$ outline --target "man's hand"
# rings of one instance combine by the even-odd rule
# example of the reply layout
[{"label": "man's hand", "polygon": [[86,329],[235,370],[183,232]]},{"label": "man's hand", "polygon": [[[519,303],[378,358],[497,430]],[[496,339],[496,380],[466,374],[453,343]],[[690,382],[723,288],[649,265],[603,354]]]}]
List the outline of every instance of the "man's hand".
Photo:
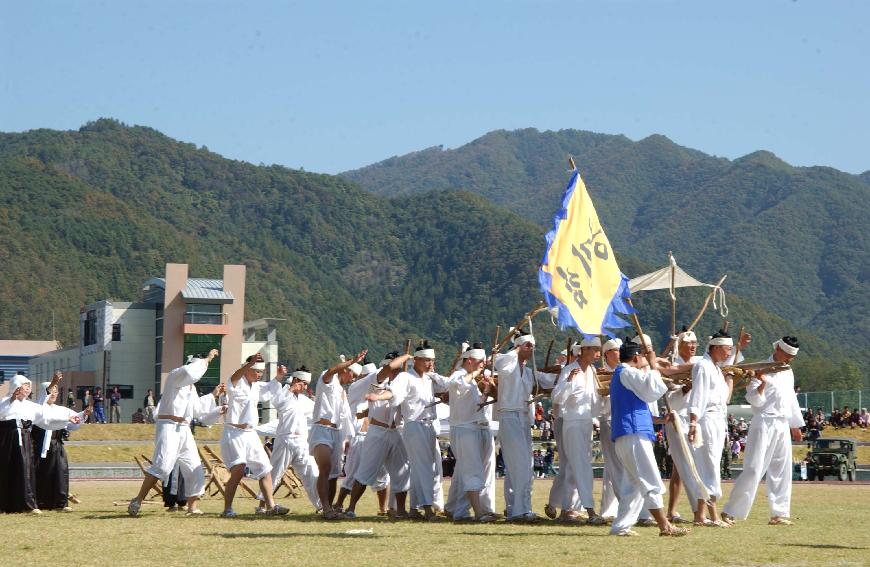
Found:
[{"label": "man's hand", "polygon": [[249,367],[252,366],[257,363],[261,363],[265,361],[264,360],[261,353],[258,352],[253,355],[251,359],[251,360],[245,365]]},{"label": "man's hand", "polygon": [[694,443],[696,436],[696,432],[698,426],[696,422],[689,423],[688,432],[688,439],[689,443]]},{"label": "man's hand", "polygon": [[581,369],[578,367],[571,370],[571,371],[566,378],[567,381],[572,381],[576,376],[578,374],[581,372]]},{"label": "man's hand", "polygon": [[220,407],[219,405],[218,411],[219,415],[225,415],[228,409],[228,406],[226,405],[221,405]]},{"label": "man's hand", "polygon": [[353,359],[353,363],[358,363],[362,361],[365,357],[367,355],[368,349],[364,349],[358,353]]},{"label": "man's hand", "polygon": [[745,332],[740,335],[738,342],[741,351],[752,342],[752,334]]},{"label": "man's hand", "polygon": [[206,360],[209,364],[215,357],[219,356],[219,350],[217,349],[212,349],[208,354]]},{"label": "man's hand", "polygon": [[82,420],[80,416],[78,415],[73,415],[69,418],[69,422],[75,424],[80,424]]},{"label": "man's hand", "polygon": [[225,383],[221,382],[214,389],[212,393],[216,398],[218,398],[225,393],[226,389]]},{"label": "man's hand", "polygon": [[796,442],[800,442],[804,439],[803,438],[800,428],[792,428],[790,429],[791,433],[791,437],[792,441]]},{"label": "man's hand", "polygon": [[276,374],[276,378],[278,382],[283,383],[288,370],[286,366],[284,365],[280,365],[277,367]]}]

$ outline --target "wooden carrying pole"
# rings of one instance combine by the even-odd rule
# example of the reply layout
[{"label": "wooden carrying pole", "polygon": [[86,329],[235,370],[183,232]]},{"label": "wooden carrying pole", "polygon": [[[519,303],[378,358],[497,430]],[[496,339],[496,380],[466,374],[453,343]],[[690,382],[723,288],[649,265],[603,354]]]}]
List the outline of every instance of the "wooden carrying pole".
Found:
[{"label": "wooden carrying pole", "polygon": [[503,339],[499,342],[494,350],[493,354],[499,351],[514,337],[516,332],[521,328],[537,314],[547,309],[546,303],[540,302],[519,321],[514,327],[514,331],[507,333]]}]

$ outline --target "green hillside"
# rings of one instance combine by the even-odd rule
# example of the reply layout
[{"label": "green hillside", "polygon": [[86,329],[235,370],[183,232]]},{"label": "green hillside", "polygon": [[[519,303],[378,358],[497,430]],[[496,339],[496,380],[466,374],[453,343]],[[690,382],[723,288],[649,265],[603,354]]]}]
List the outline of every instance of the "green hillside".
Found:
[{"label": "green hillside", "polygon": [[[248,268],[246,317],[286,317],[278,331],[283,356],[316,368],[367,345],[379,356],[384,350],[398,348],[404,338],[430,337],[448,360],[458,340],[490,337],[495,324],[511,325],[539,298],[535,274],[542,251],[543,228],[474,194],[454,188],[388,198],[374,195],[341,178],[230,160],[193,145],[175,141],[148,127],[127,127],[113,120],[99,120],[72,132],[41,130],[0,136],[0,253],[5,269],[0,289],[0,336],[7,338],[47,338],[54,312],[59,336],[67,345],[77,341],[79,306],[102,298],[136,299],[143,281],[162,272],[166,262],[189,262],[193,277],[219,276],[223,263],[244,263]],[[808,353],[824,361],[817,373],[831,372],[843,357],[823,340],[732,295],[732,320],[744,322],[757,332],[756,357],[766,354],[768,342],[786,330],[804,335]],[[645,323],[659,342],[666,336],[670,310],[664,293],[637,298]],[[559,351],[565,339],[543,315],[535,321],[542,345],[554,337]],[[701,291],[681,293],[680,321],[688,321],[701,301]],[[623,257],[623,268],[629,273],[644,272],[653,266]],[[722,321],[709,315],[700,328],[705,333]]]},{"label": "green hillside", "polygon": [[567,179],[566,155],[574,155],[613,246],[625,255],[662,266],[669,249],[685,269],[705,281],[714,281],[727,272],[727,289],[800,326],[827,337],[846,337],[863,345],[870,345],[870,286],[867,267],[870,262],[870,240],[867,220],[870,197],[869,173],[856,176],[824,167],[796,168],[763,150],[732,161],[684,148],[657,134],[635,143],[625,137],[570,130],[540,132],[530,129],[514,131],[495,131],[453,151],[432,148],[341,174],[378,195],[412,194],[439,188],[462,188],[478,194],[547,228]]}]

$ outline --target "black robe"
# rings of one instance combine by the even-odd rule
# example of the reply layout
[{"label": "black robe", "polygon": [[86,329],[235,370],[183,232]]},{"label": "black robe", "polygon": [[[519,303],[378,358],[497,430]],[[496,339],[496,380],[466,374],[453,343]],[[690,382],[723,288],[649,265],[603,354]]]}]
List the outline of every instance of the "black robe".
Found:
[{"label": "black robe", "polygon": [[16,419],[0,421],[0,469],[0,512],[10,513],[28,511],[38,508],[35,490],[35,475],[30,428],[32,423],[28,421],[21,421],[20,431]]},{"label": "black robe", "polygon": [[[36,497],[40,509],[61,509],[68,506],[69,483],[69,467],[63,441],[65,430],[46,431],[39,427],[33,425],[32,432],[32,440],[35,466],[36,484]],[[48,451],[45,458],[40,458],[45,434],[52,435]]]}]

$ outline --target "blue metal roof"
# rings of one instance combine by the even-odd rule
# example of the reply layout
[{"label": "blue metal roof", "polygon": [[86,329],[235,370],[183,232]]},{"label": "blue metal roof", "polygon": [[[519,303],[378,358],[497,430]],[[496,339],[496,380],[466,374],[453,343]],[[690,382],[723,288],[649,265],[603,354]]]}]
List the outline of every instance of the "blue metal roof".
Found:
[{"label": "blue metal roof", "polygon": [[222,280],[209,279],[189,278],[186,286],[182,291],[182,297],[188,301],[192,300],[205,303],[219,303],[221,304],[232,303],[235,299],[232,293],[224,290]]}]

